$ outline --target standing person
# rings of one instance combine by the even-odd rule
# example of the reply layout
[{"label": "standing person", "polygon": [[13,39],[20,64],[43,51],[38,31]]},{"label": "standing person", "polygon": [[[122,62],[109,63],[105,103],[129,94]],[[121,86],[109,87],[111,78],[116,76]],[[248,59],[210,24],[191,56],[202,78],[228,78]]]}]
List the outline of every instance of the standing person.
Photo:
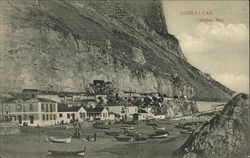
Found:
[{"label": "standing person", "polygon": [[78,124],[78,139],[80,139],[81,131],[81,126],[82,125]]},{"label": "standing person", "polygon": [[94,131],[94,141],[96,141],[96,133]]},{"label": "standing person", "polygon": [[81,131],[79,127],[78,129],[78,139],[80,139],[81,133]]}]

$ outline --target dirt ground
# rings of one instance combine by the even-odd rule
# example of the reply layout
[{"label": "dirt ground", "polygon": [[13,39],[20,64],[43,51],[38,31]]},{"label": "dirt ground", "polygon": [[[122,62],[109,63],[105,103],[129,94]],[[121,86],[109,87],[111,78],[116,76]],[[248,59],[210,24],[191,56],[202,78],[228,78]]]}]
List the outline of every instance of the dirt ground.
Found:
[{"label": "dirt ground", "polygon": [[[77,150],[81,150],[85,147],[87,148],[85,158],[116,158],[121,157],[125,158],[130,157],[144,157],[148,158],[152,156],[158,158],[165,157],[171,157],[173,151],[180,147],[184,142],[187,139],[188,135],[180,134],[179,129],[174,128],[175,121],[163,120],[154,122],[160,125],[159,126],[167,128],[171,133],[167,138],[158,140],[150,140],[135,142],[118,142],[114,140],[114,137],[110,136],[105,136],[105,129],[95,129],[91,127],[81,127],[81,139],[72,138],[72,142],[69,144],[62,144],[46,142],[45,140],[46,136],[63,136],[65,137],[73,135],[74,131],[73,129],[66,129],[65,126],[51,127],[21,127],[21,135],[1,136],[0,149],[0,154],[1,158],[48,158],[48,150],[71,151]],[[141,123],[137,125],[132,125],[136,128],[132,131],[140,132],[143,135],[153,134],[154,132],[153,128],[145,123]],[[110,127],[109,131],[121,131],[121,124],[116,124],[112,125],[109,125]],[[95,132],[97,136],[97,140],[94,142],[90,142],[86,140],[86,136],[92,136]]]}]

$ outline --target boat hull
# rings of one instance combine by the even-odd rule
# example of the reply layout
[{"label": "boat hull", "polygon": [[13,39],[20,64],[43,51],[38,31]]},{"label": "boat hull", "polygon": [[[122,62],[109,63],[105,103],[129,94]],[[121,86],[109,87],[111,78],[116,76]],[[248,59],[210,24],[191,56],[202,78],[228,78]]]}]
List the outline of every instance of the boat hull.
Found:
[{"label": "boat hull", "polygon": [[50,137],[46,137],[46,141],[48,141],[54,143],[71,143],[71,137],[67,138],[58,138]]},{"label": "boat hull", "polygon": [[133,137],[115,137],[115,140],[122,142],[129,142],[133,141]]},{"label": "boat hull", "polygon": [[58,151],[48,150],[48,154],[51,156],[79,156],[84,157],[85,156],[86,148],[85,146],[84,150],[76,151]]},{"label": "boat hull", "polygon": [[48,151],[49,155],[64,156],[85,156],[85,151],[81,151],[71,152],[55,151],[52,151],[50,150]]}]

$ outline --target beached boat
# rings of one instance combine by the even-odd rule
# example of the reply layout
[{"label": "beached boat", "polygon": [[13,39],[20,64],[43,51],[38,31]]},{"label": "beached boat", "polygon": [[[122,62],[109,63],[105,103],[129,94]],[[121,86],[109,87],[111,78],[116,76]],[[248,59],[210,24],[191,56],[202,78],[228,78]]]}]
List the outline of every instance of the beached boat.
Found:
[{"label": "beached boat", "polygon": [[121,128],[123,129],[132,130],[134,129],[134,126],[124,125],[123,124]]},{"label": "beached boat", "polygon": [[156,130],[155,133],[158,134],[170,134],[170,132],[166,130]]},{"label": "beached boat", "polygon": [[151,126],[159,126],[159,125],[155,123],[151,123],[150,122],[146,123],[146,125]]},{"label": "beached boat", "polygon": [[123,142],[129,142],[134,141],[134,138],[130,136],[119,136],[115,137],[115,140]]},{"label": "beached boat", "polygon": [[166,127],[157,127],[153,126],[151,127],[155,130],[166,130]]},{"label": "beached boat", "polygon": [[46,141],[54,143],[71,143],[71,136],[68,138],[58,138],[51,136],[47,137],[49,136],[46,136]]},{"label": "beached boat", "polygon": [[113,131],[105,131],[105,135],[110,136],[117,136],[121,135],[121,132]]},{"label": "beached boat", "polygon": [[135,136],[134,139],[134,141],[146,141],[148,138],[145,136],[137,135],[139,136]]},{"label": "beached boat", "polygon": [[126,135],[129,136],[137,136],[142,135],[138,132],[133,132],[130,131],[126,132]]},{"label": "beached boat", "polygon": [[165,134],[156,134],[150,135],[150,137],[148,138],[155,139],[161,139],[165,138],[170,134],[167,133]]},{"label": "beached boat", "polygon": [[86,147],[85,146],[84,150],[76,151],[60,151],[48,150],[48,154],[50,155],[57,156],[84,156],[86,151]]}]

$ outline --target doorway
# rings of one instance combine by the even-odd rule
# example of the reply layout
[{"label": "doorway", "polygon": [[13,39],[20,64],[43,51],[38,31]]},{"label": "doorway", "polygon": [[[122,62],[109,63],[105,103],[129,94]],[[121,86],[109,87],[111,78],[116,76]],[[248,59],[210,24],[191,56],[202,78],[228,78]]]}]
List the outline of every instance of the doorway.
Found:
[{"label": "doorway", "polygon": [[29,116],[30,122],[30,124],[34,124],[34,116]]},{"label": "doorway", "polygon": [[71,115],[72,117],[73,122],[75,119],[75,114],[73,112]]},{"label": "doorway", "polygon": [[18,119],[19,124],[22,124],[22,115],[21,117],[19,114]]}]

